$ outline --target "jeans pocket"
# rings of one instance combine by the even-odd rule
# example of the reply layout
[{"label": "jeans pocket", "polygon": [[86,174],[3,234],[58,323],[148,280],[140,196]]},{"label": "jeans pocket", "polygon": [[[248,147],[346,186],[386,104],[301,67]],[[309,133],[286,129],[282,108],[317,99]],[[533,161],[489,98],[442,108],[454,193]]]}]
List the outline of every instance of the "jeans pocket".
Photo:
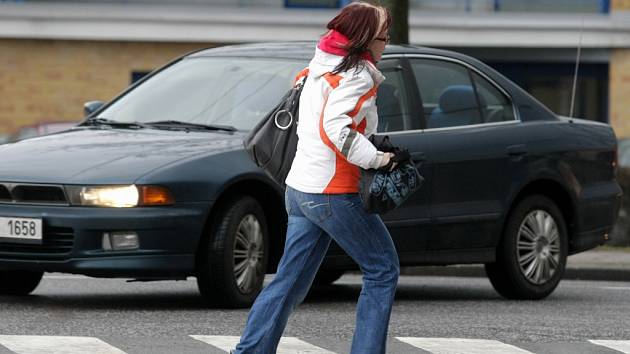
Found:
[{"label": "jeans pocket", "polygon": [[308,218],[312,220],[316,220],[322,222],[328,218],[332,215],[332,209],[330,203],[329,196],[322,194],[309,194],[309,196],[307,197],[300,198],[300,208],[303,214]]}]

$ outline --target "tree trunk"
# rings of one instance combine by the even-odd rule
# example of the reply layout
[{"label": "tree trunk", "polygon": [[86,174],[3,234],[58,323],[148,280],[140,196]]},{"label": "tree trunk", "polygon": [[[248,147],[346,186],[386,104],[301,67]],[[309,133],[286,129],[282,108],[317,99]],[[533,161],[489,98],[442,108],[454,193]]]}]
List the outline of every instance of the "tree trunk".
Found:
[{"label": "tree trunk", "polygon": [[392,22],[390,32],[392,44],[409,44],[409,0],[382,0],[381,4],[389,9],[392,17]]}]

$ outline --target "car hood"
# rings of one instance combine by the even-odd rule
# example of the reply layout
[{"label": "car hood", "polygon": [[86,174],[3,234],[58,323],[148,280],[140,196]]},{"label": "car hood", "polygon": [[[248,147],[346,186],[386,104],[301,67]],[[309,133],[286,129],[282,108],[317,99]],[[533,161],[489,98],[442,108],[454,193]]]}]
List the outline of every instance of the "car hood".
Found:
[{"label": "car hood", "polygon": [[145,129],[110,129],[79,127],[67,131],[25,140],[11,144],[0,145],[0,181],[15,182],[72,184],[105,184],[132,183],[143,175],[169,163],[203,155],[211,155],[243,148],[242,139],[244,134],[240,132],[224,132],[192,131]]}]

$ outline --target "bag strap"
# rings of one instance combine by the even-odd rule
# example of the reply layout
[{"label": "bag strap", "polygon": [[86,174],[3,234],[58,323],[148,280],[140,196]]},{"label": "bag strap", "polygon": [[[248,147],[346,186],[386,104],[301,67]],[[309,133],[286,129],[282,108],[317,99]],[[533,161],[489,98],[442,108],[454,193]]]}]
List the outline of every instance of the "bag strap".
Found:
[{"label": "bag strap", "polygon": [[299,80],[304,77],[303,83],[304,81],[305,83],[307,77],[309,73],[309,67],[307,66],[298,73],[295,77],[293,86],[295,86],[297,85]]}]

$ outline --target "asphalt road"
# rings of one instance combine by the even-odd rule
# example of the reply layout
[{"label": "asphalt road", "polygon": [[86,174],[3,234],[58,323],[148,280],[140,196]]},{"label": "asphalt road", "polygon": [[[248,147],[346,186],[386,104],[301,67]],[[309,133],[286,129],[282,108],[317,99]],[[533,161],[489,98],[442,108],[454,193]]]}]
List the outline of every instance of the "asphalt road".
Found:
[{"label": "asphalt road", "polygon": [[[453,353],[457,352],[484,353],[620,353],[592,343],[588,340],[630,340],[630,282],[612,282],[564,280],[551,296],[541,301],[510,301],[497,296],[486,278],[401,276],[390,326],[388,353]],[[85,345],[92,345],[90,353],[226,353],[217,347],[206,343],[234,340],[226,336],[239,336],[246,320],[247,310],[210,309],[205,307],[198,296],[194,279],[177,282],[131,283],[114,279],[98,279],[53,274],[47,276],[32,296],[22,298],[0,297],[0,353],[86,353]],[[347,275],[331,286],[313,291],[291,317],[284,336],[294,337],[322,349],[305,353],[348,353],[353,331],[355,303],[360,291],[360,275]],[[471,343],[453,340],[453,338],[495,340],[499,342]],[[73,340],[57,336],[92,337],[73,339],[88,342],[76,344]],[[630,341],[614,344],[630,346]],[[195,335],[220,337],[190,337]],[[55,336],[51,337],[25,337],[21,336]],[[81,349],[71,350],[74,345]]]}]

